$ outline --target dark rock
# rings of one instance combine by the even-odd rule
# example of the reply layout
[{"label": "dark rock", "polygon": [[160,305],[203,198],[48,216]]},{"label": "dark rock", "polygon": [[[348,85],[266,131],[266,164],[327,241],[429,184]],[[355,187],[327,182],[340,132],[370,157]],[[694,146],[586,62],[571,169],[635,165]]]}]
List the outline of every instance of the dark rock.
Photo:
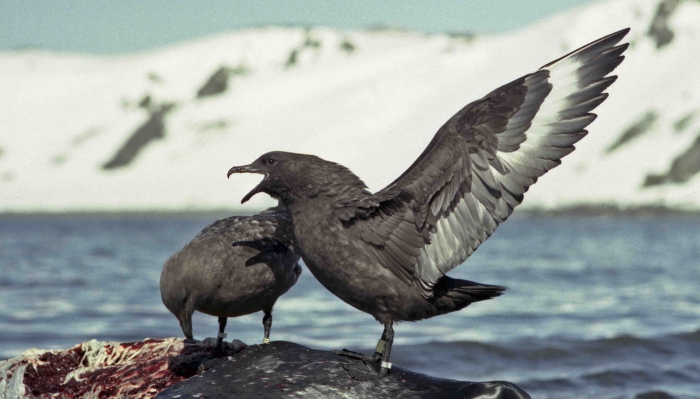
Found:
[{"label": "dark rock", "polygon": [[288,397],[295,394],[313,398],[357,398],[361,397],[414,398],[531,398],[522,389],[508,382],[471,383],[430,377],[394,366],[388,376],[377,381],[353,381],[342,366],[362,364],[357,361],[330,352],[311,349],[295,344],[282,341],[248,347],[238,340],[223,345],[224,357],[214,357],[216,338],[194,341],[173,338],[122,343],[91,340],[66,350],[48,350],[30,349],[18,357],[0,361],[0,398],[30,397],[71,399],[88,397],[141,399],[198,397],[203,398],[271,398]]},{"label": "dark rock", "polygon": [[343,41],[340,46],[340,49],[345,52],[350,53],[354,52],[356,48],[354,44],[348,40],[347,39]]},{"label": "dark rock", "polygon": [[243,66],[232,68],[226,66],[222,66],[217,70],[213,74],[197,92],[197,99],[220,94],[228,90],[231,77],[237,75],[244,75],[248,73],[248,69]]},{"label": "dark rock", "polygon": [[674,33],[669,26],[669,21],[674,11],[680,3],[680,0],[662,0],[659,4],[655,15],[647,32],[647,35],[655,41],[657,49],[659,49],[669,44],[674,39]]},{"label": "dark rock", "polygon": [[[286,62],[283,67],[288,68],[292,67],[296,65],[299,59],[300,54],[307,49],[313,49],[317,50],[321,48],[321,41],[312,37],[310,30],[306,28],[304,42],[299,46],[291,50]],[[355,50],[354,45],[346,40],[346,41],[341,44],[341,49],[349,53]]]},{"label": "dark rock", "polygon": [[664,184],[668,181],[666,175],[650,174],[648,175],[647,175],[643,184],[643,188],[650,187],[651,187]]},{"label": "dark rock", "polygon": [[150,94],[146,94],[142,99],[138,104],[138,105],[140,108],[149,109],[150,106],[152,101]]},{"label": "dark rock", "polygon": [[230,121],[223,119],[214,120],[202,123],[197,126],[198,131],[200,132],[217,131],[225,129],[230,125]]},{"label": "dark rock", "polygon": [[647,392],[641,393],[635,396],[635,399],[674,399],[674,396],[671,395],[663,391],[651,391]]},{"label": "dark rock", "polygon": [[163,80],[157,73],[153,72],[149,72],[147,76],[147,79],[152,82],[155,83],[159,84],[163,83]]},{"label": "dark rock", "polygon": [[278,341],[263,345],[254,345],[230,357],[208,361],[209,368],[197,376],[178,383],[160,392],[156,397],[160,399],[190,397],[197,394],[201,397],[212,398],[285,398],[293,396],[304,396],[314,398],[378,398],[531,398],[528,394],[512,383],[498,382],[472,383],[432,377],[410,371],[395,365],[386,378],[370,381],[354,381],[342,365],[361,364],[356,360],[340,356],[331,352],[311,349],[290,342]]},{"label": "dark rock", "polygon": [[307,35],[303,44],[302,47],[315,48],[320,48],[322,43],[318,40],[312,37]]},{"label": "dark rock", "polygon": [[695,111],[692,111],[682,117],[674,123],[674,129],[676,133],[681,133],[690,125],[693,120],[695,116]]},{"label": "dark rock", "polygon": [[[168,368],[173,374],[187,378],[191,377],[202,371],[206,370],[212,367],[212,360],[217,360],[220,358],[212,358],[211,351],[207,351],[206,348],[215,348],[217,343],[216,338],[207,338],[199,343],[196,341],[184,341],[191,344],[188,346],[186,345],[182,352],[168,360]],[[235,340],[231,343],[223,342],[223,350],[226,355],[232,355],[248,347],[239,340]],[[203,345],[199,348],[195,345]]]},{"label": "dark rock", "polygon": [[293,66],[297,63],[298,53],[299,55],[299,50],[295,48],[296,49],[292,49],[287,60],[285,64],[285,68],[288,68]]},{"label": "dark rock", "polygon": [[201,98],[216,95],[222,93],[227,90],[228,86],[229,74],[229,68],[222,66],[216,71],[214,73],[200,89],[197,93],[197,98]]},{"label": "dark rock", "polygon": [[119,168],[129,165],[143,149],[147,145],[154,140],[165,138],[165,130],[164,117],[175,105],[171,103],[166,103],[150,112],[150,118],[132,134],[126,142],[109,161],[102,166],[102,169],[107,170]]},{"label": "dark rock", "polygon": [[639,137],[651,129],[658,118],[658,112],[651,110],[647,112],[636,122],[625,131],[616,142],[611,145],[606,149],[606,153],[611,153],[630,141]]},{"label": "dark rock", "polygon": [[447,33],[449,37],[462,40],[466,42],[470,42],[474,40],[477,36],[475,32],[473,31],[452,31]]},{"label": "dark rock", "polygon": [[682,154],[675,158],[668,173],[664,175],[648,175],[644,183],[643,187],[648,187],[668,183],[683,183],[689,180],[700,171],[700,133],[693,145]]}]

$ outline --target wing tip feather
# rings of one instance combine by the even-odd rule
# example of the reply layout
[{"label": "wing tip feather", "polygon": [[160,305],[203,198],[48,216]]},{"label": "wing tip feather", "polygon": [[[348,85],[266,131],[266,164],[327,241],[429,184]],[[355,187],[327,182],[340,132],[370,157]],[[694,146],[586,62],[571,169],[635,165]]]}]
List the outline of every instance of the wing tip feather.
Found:
[{"label": "wing tip feather", "polygon": [[611,48],[612,47],[624,38],[629,32],[631,28],[627,27],[618,31],[605,36],[574,50],[567,54],[561,57],[542,66],[540,69],[541,70],[545,69],[563,60],[582,52],[586,50],[602,43],[610,43]]}]

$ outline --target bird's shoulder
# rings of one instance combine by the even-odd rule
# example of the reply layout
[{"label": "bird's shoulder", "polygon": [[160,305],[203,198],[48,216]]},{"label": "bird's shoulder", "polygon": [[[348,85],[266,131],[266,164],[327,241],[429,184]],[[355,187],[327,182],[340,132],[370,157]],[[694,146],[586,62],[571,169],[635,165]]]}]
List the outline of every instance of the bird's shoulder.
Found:
[{"label": "bird's shoulder", "polygon": [[249,216],[232,216],[218,220],[206,227],[195,237],[195,241],[216,238],[233,241],[246,241],[259,240],[265,238],[271,238],[286,244],[290,244],[293,239],[293,234],[291,217],[289,213],[286,209],[278,209],[272,208],[255,215]]}]

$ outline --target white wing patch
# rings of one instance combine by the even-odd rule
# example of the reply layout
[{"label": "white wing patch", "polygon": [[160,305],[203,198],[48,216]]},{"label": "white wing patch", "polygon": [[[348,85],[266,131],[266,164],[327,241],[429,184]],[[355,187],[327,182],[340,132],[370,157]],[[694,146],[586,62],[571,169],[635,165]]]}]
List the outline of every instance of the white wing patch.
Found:
[{"label": "white wing patch", "polygon": [[[573,145],[588,133],[583,129],[596,118],[590,112],[608,97],[604,91],[617,77],[606,77],[622,60],[627,44],[614,47],[626,33],[621,31],[594,42],[544,67],[524,80],[523,84],[529,88],[521,107],[508,121],[505,131],[496,134],[498,145],[495,159],[484,150],[467,154],[459,160],[457,171],[431,201],[430,211],[438,220],[430,236],[431,243],[421,249],[414,276],[427,298],[432,296],[432,288],[443,275],[461,263],[476,250],[511,213],[522,200],[522,196],[539,177],[560,164],[560,159],[575,150]],[[465,179],[466,173],[470,173],[470,179]],[[460,199],[454,205],[452,199]]]}]

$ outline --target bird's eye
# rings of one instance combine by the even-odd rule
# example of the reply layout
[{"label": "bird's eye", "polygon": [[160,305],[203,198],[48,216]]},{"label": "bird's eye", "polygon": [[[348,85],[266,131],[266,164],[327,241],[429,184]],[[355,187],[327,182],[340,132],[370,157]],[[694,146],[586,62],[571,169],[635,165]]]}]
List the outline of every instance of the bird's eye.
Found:
[{"label": "bird's eye", "polygon": [[264,161],[265,164],[269,165],[273,165],[277,162],[273,159],[271,158],[266,158]]}]

